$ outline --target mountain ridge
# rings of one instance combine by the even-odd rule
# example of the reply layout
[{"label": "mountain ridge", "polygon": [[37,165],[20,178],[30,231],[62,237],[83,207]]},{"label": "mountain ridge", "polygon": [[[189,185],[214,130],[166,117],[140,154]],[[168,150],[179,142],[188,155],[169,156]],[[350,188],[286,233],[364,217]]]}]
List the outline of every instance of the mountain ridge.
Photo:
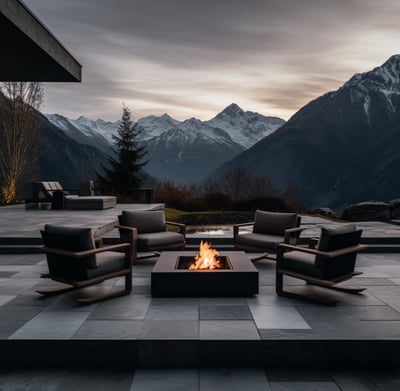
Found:
[{"label": "mountain ridge", "polygon": [[[381,66],[352,78],[336,91],[329,92],[310,102],[293,115],[284,125],[271,135],[261,140],[244,152],[223,165],[215,174],[219,174],[240,167],[254,174],[268,176],[275,186],[283,190],[290,188],[294,189],[298,199],[308,207],[328,206],[332,208],[341,208],[346,204],[357,202],[375,197],[379,193],[368,187],[366,183],[359,180],[366,177],[363,169],[377,165],[381,157],[381,152],[375,148],[378,144],[382,150],[390,147],[390,140],[385,139],[385,132],[388,126],[399,121],[400,103],[400,85],[396,83],[383,84],[385,69],[400,69],[400,55],[392,57]],[[391,189],[385,188],[388,197],[397,198],[400,193],[400,186],[396,186]],[[385,173],[377,168],[375,174],[381,178],[377,182],[384,181]],[[391,92],[389,101],[386,92],[389,86]],[[368,156],[368,151],[375,154]],[[392,129],[397,129],[395,124]]]},{"label": "mountain ridge", "polygon": [[[268,117],[249,111],[243,111],[237,104],[231,104],[209,121],[202,121],[195,118],[179,121],[166,114],[159,116],[151,115],[138,120],[137,125],[139,132],[139,142],[143,144],[149,152],[146,158],[149,162],[145,169],[149,174],[160,179],[186,183],[193,182],[194,178],[202,179],[224,162],[231,159],[262,138],[273,132],[283,124],[285,120],[275,117]],[[46,114],[47,118],[51,121],[70,137],[75,137],[81,142],[95,147],[112,156],[112,135],[116,134],[119,122],[107,122],[101,119],[91,120],[83,115],[74,120],[55,114]]]}]

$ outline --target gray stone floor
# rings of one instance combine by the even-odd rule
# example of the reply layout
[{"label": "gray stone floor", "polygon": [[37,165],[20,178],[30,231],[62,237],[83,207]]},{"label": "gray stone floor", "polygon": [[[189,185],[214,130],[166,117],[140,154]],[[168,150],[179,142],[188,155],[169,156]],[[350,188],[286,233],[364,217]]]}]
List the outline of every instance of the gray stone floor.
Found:
[{"label": "gray stone floor", "polygon": [[[274,292],[275,272],[274,261],[264,260],[255,263],[259,273],[260,293],[251,298],[152,298],[150,294],[150,273],[157,259],[152,257],[133,266],[133,294],[87,306],[78,305],[73,299],[82,292],[76,292],[45,298],[34,292],[39,287],[57,285],[54,281],[39,278],[40,273],[48,271],[44,254],[2,254],[0,258],[0,339],[150,339],[247,340],[305,338],[309,339],[400,338],[400,254],[360,254],[357,261],[358,269],[364,272],[361,276],[353,278],[352,283],[368,288],[363,294],[353,295],[305,285],[302,281],[286,277],[285,283],[289,288],[305,292],[318,290],[321,295],[335,296],[341,301],[334,307],[313,304],[306,301],[277,297]],[[124,282],[118,278],[86,290],[102,289],[115,289]]]},{"label": "gray stone floor", "polygon": [[[327,307],[298,300],[277,297],[274,292],[274,261],[264,260],[255,263],[259,271],[260,294],[250,298],[152,298],[150,294],[150,273],[157,259],[150,258],[135,265],[133,269],[133,291],[131,295],[88,306],[80,306],[73,301],[77,292],[49,298],[40,297],[35,291],[38,287],[56,284],[39,278],[40,273],[47,271],[45,256],[41,254],[0,254],[0,341],[47,340],[175,340],[222,341],[227,340],[248,341],[301,339],[314,340],[358,339],[367,340],[400,340],[400,253],[363,253],[358,256],[357,266],[364,274],[353,279],[352,283],[368,288],[360,295],[328,292],[323,289],[304,285],[301,281],[286,278],[285,283],[293,289],[306,291],[318,289],[321,294],[334,295],[340,299],[339,305]],[[259,369],[153,369],[119,370],[65,369],[0,369],[0,390],[95,390],[242,390],[246,387],[255,390],[400,390],[400,369],[390,369],[382,371],[361,370]],[[120,210],[98,211],[69,214],[58,211],[31,211],[10,207],[0,209],[0,237],[39,237],[38,230],[48,222],[76,225],[105,226],[115,219]],[[400,226],[381,223],[360,223],[368,237],[400,238]],[[310,237],[318,233],[318,225],[326,221],[306,217],[304,223],[310,226]],[[114,289],[122,284],[122,278],[103,283],[98,289]]]}]

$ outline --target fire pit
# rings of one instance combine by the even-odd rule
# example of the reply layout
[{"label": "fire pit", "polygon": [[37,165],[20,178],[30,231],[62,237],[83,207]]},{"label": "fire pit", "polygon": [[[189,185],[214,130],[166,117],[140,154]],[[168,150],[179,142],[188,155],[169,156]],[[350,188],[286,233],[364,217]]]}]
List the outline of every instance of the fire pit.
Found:
[{"label": "fire pit", "polygon": [[213,262],[217,262],[209,268],[204,267],[203,262],[205,258],[202,252],[196,255],[190,252],[162,252],[158,260],[151,273],[151,292],[153,297],[187,297],[200,296],[204,297],[223,296],[251,296],[258,293],[258,272],[244,252],[234,251],[221,254],[210,248],[207,242],[206,247],[214,251]]}]

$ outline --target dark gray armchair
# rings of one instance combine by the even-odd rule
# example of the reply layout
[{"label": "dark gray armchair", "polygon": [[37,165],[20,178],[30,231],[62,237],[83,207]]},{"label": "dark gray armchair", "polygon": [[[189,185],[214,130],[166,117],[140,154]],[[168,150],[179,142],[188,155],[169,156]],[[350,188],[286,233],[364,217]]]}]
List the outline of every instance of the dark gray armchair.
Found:
[{"label": "dark gray armchair", "polygon": [[[264,258],[276,259],[272,257],[268,254],[276,254],[278,244],[282,243],[295,244],[301,232],[305,228],[300,228],[301,221],[301,217],[294,213],[281,213],[257,210],[255,213],[255,217],[253,222],[237,224],[233,226],[234,242],[235,249],[253,252],[263,252],[263,254],[251,259],[254,261]],[[253,226],[252,233],[241,233],[240,228],[248,226]]]},{"label": "dark gray armchair", "polygon": [[[134,243],[133,248],[139,252],[151,252],[154,254],[138,257],[133,253],[134,259],[141,259],[153,256],[158,255],[158,251],[167,250],[183,250],[185,246],[186,225],[182,224],[171,222],[165,220],[165,215],[163,210],[151,210],[147,211],[124,211],[118,216],[119,222],[118,228],[120,232],[121,241],[125,242],[128,241]],[[178,232],[168,231],[167,226],[175,227]]]},{"label": "dark gray armchair", "polygon": [[284,291],[283,286],[283,276],[285,275],[306,281],[307,283],[350,293],[357,293],[362,292],[365,288],[354,286],[339,284],[357,275],[362,273],[355,271],[355,266],[357,253],[366,247],[359,244],[362,231],[356,229],[355,224],[342,224],[337,226],[329,226],[321,228],[321,234],[316,248],[309,248],[296,246],[288,244],[279,244],[278,249],[276,268],[276,292],[279,296],[300,297],[320,302],[333,303],[338,301],[335,299],[328,299],[318,296],[304,296],[294,292]]},{"label": "dark gray armchair", "polygon": [[41,232],[44,245],[43,249],[46,255],[49,273],[40,276],[68,285],[69,286],[52,289],[40,289],[36,292],[45,295],[53,295],[100,283],[108,279],[125,276],[125,288],[96,296],[77,298],[78,303],[91,303],[115,297],[129,294],[132,289],[132,278],[131,243],[125,243],[97,248],[90,228],[79,228],[50,225],[46,225],[45,229]]}]

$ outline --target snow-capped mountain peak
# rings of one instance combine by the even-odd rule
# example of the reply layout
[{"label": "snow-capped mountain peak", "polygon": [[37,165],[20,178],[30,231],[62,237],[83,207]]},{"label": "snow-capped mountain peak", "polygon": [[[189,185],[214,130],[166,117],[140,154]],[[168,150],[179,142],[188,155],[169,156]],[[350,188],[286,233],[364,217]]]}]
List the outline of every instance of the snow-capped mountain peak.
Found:
[{"label": "snow-capped mountain peak", "polygon": [[[243,111],[237,104],[231,104],[213,119],[208,121],[202,121],[196,118],[191,118],[184,121],[179,121],[166,114],[159,116],[151,115],[137,120],[137,126],[139,133],[139,142],[144,143],[148,152],[147,157],[150,161],[146,167],[150,174],[160,178],[167,178],[177,181],[187,181],[193,179],[194,164],[198,171],[196,176],[203,176],[223,162],[232,158],[274,131],[284,123],[282,119],[271,117],[266,117],[256,113]],[[100,119],[94,120],[81,116],[74,120],[56,115],[48,115],[48,119],[70,136],[83,143],[94,145],[97,141],[103,151],[107,149],[111,154],[112,135],[117,133],[119,122],[108,122]]]},{"label": "snow-capped mountain peak", "polygon": [[213,127],[222,129],[229,134],[233,141],[247,149],[263,138],[271,134],[285,123],[285,121],[276,117],[267,117],[254,112],[244,111],[236,104],[232,103],[214,118],[206,122],[206,124]]},{"label": "snow-capped mountain peak", "polygon": [[398,113],[400,106],[400,55],[393,55],[382,65],[364,73],[357,73],[337,91],[333,93],[333,96],[342,91],[349,91],[352,103],[354,104],[358,102],[363,108],[368,124],[372,127],[374,113],[379,112],[390,116],[394,113]]},{"label": "snow-capped mountain peak", "polygon": [[360,87],[380,89],[397,88],[400,92],[400,54],[392,56],[382,65],[373,69],[373,70],[363,73],[357,73],[342,87]]}]

